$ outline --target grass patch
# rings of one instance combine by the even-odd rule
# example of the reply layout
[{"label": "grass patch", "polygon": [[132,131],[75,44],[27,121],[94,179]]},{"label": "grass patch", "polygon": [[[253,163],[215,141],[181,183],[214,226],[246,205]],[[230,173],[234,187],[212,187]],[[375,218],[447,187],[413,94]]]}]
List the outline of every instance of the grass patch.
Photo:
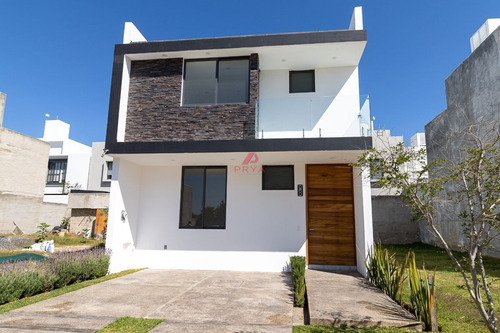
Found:
[{"label": "grass patch", "polygon": [[[396,254],[396,256],[400,261],[403,260],[408,250],[414,251],[417,259],[417,266],[421,269],[425,261],[425,267],[429,270],[433,269],[437,264],[436,283],[436,292],[438,323],[442,328],[442,332],[485,333],[488,331],[468,293],[461,275],[456,269],[454,264],[443,249],[419,243],[409,245],[394,245],[385,247]],[[489,279],[493,279],[491,286],[491,290],[495,305],[495,309],[497,316],[500,312],[500,285],[498,280],[500,277],[500,260],[493,258],[485,258],[485,266]],[[404,287],[403,302],[410,304],[409,291],[408,285]],[[464,260],[466,254],[458,252],[454,253],[460,260]]]},{"label": "grass patch", "polygon": [[114,322],[102,329],[96,332],[101,333],[146,333],[164,321],[163,319],[149,319],[141,318],[125,317],[121,317]]},{"label": "grass patch", "polygon": [[322,326],[316,325],[312,325],[308,326],[293,326],[293,333],[335,333],[339,332],[348,333],[400,333],[417,332],[406,329],[386,328],[356,328],[344,326],[340,327]]},{"label": "grass patch", "polygon": [[71,246],[82,245],[99,246],[103,246],[104,248],[105,240],[87,239],[86,239],[82,237],[70,235],[66,235],[63,237],[57,236],[59,235],[49,235],[46,240],[54,240],[55,247],[60,246]]},{"label": "grass patch", "polygon": [[23,307],[29,305],[64,294],[70,292],[74,291],[99,283],[123,276],[139,271],[141,269],[134,269],[132,270],[128,270],[113,274],[110,274],[103,277],[74,284],[70,285],[44,293],[10,302],[6,304],[0,306],[0,314]]}]

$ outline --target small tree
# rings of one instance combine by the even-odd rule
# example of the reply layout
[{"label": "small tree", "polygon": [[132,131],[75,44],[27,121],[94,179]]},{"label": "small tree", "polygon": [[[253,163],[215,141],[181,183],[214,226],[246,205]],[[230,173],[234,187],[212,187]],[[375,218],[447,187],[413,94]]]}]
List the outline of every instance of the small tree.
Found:
[{"label": "small tree", "polygon": [[63,217],[61,221],[61,225],[59,225],[63,228],[68,230],[69,228],[69,226],[71,221],[71,217]]},{"label": "small tree", "polygon": [[[479,136],[479,127],[470,125],[464,132],[454,136],[454,140],[464,140],[458,162],[439,160],[426,164],[426,151],[405,147],[402,143],[382,150],[372,149],[366,152],[360,157],[356,166],[367,169],[378,178],[379,185],[385,188],[396,188],[411,209],[416,220],[426,222],[462,275],[465,285],[483,320],[491,332],[498,333],[493,300],[483,260],[484,255],[493,240],[499,235],[500,217],[500,135],[494,125],[491,131],[480,130],[488,136]],[[439,230],[435,206],[447,200],[463,208],[456,218],[461,221],[467,241],[463,247],[467,254],[467,265],[463,265],[452,252],[450,246]],[[455,191],[444,194],[444,185],[454,183]],[[422,166],[415,168],[407,168],[410,164]],[[429,172],[440,169],[440,175]],[[483,299],[483,291],[486,296],[486,305]]]},{"label": "small tree", "polygon": [[48,229],[50,226],[50,225],[44,222],[43,222],[39,224],[37,228],[38,228],[37,234],[39,238],[37,242],[41,242],[45,241],[48,235]]}]

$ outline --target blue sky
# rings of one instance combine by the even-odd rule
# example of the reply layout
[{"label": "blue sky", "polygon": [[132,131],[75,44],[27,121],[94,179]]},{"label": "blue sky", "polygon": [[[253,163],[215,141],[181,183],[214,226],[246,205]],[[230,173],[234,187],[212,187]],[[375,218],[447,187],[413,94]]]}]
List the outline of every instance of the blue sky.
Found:
[{"label": "blue sky", "polygon": [[353,1],[339,0],[317,1],[271,1],[205,1],[101,1],[42,1],[2,0],[0,26],[0,90],[8,95],[3,127],[37,137],[42,137],[45,113],[71,124],[71,138],[89,144],[93,141],[104,141],[105,136],[114,44],[121,42],[124,22],[132,20],[148,40],[154,40],[324,30],[347,29],[354,6],[363,6],[365,28],[368,32],[368,42],[360,67],[360,91],[371,96],[372,115],[376,117],[376,127],[391,129],[394,135],[404,135],[407,141],[414,132],[423,131],[426,124],[446,108],[444,85],[445,78],[470,54],[469,39],[487,18],[500,17],[500,0],[484,0]]}]

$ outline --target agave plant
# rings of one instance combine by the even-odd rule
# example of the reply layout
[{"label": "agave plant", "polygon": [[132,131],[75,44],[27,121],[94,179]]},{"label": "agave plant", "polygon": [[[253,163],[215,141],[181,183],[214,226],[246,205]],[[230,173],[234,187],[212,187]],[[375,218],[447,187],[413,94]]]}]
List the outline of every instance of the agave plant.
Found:
[{"label": "agave plant", "polygon": [[[435,287],[434,280],[435,282],[436,268],[434,271],[433,280],[429,281],[428,275],[424,263],[422,271],[417,270],[415,255],[412,251],[410,255],[411,258],[409,264],[408,271],[410,290],[410,298],[412,306],[415,311],[416,317],[425,325],[425,329],[429,332],[432,328],[432,313],[434,305]],[[434,323],[436,327],[438,323]]]},{"label": "agave plant", "polygon": [[369,251],[367,259],[365,261],[365,265],[367,269],[367,274],[369,279],[375,286],[379,288],[392,299],[400,304],[402,296],[403,284],[406,278],[406,267],[408,259],[408,255],[406,258],[404,263],[400,264],[395,257],[395,255],[382,247],[380,243],[374,244],[373,248]]}]

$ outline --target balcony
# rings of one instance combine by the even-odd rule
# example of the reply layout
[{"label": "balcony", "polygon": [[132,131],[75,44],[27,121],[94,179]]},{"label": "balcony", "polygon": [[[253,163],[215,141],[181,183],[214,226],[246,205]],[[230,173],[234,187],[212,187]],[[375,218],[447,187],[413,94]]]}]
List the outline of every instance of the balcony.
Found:
[{"label": "balcony", "polygon": [[356,137],[371,136],[369,95],[321,96],[300,96],[291,95],[286,97],[264,98],[256,100],[256,111],[255,130],[257,139],[288,138],[322,138],[345,137]]}]

